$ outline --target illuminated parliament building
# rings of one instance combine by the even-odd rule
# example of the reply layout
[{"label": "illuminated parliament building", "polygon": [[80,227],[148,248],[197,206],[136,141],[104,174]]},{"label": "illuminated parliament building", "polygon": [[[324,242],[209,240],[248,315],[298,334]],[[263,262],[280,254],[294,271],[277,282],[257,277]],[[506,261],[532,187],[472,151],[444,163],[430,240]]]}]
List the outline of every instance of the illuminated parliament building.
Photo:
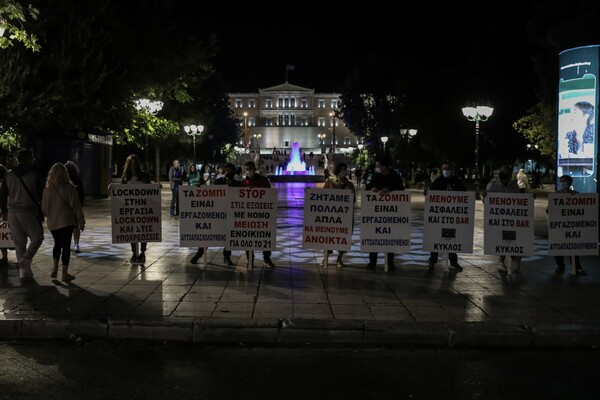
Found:
[{"label": "illuminated parliament building", "polygon": [[260,150],[260,154],[271,154],[274,150],[285,151],[289,154],[292,143],[298,142],[303,152],[319,154],[326,152],[344,153],[349,152],[356,148],[358,144],[357,139],[333,113],[339,108],[340,94],[334,93],[315,93],[315,90],[294,85],[287,82],[268,88],[260,89],[255,93],[229,93],[230,108],[241,122],[244,135],[239,146],[244,146],[248,149]]}]

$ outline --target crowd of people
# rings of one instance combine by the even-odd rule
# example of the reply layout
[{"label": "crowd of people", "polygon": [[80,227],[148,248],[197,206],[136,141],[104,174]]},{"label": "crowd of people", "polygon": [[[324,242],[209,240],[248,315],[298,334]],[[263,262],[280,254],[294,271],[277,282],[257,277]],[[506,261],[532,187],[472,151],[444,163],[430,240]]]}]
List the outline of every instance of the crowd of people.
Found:
[{"label": "crowd of people", "polygon": [[[9,222],[14,244],[20,279],[23,284],[33,281],[32,261],[44,239],[43,220],[54,239],[52,278],[57,278],[61,266],[61,281],[67,283],[76,278],[69,273],[70,252],[81,253],[80,237],[85,228],[84,201],[84,187],[79,169],[72,160],[52,165],[48,174],[44,178],[34,166],[34,155],[29,149],[18,152],[15,165],[11,169],[0,164],[0,204],[2,219]],[[175,219],[179,214],[179,186],[184,185],[196,186],[215,185],[226,185],[232,187],[272,187],[269,179],[258,172],[256,163],[250,160],[244,164],[243,172],[232,163],[213,165],[205,164],[200,172],[196,163],[184,168],[176,158],[169,169],[168,177],[171,196],[169,207],[170,215]],[[360,168],[355,169],[356,185],[351,180],[351,171],[345,162],[337,162],[333,168],[333,176],[327,177],[323,185],[324,189],[348,189],[356,202],[356,188],[364,185],[365,190],[381,194],[405,190],[404,178],[391,165],[390,160],[385,157],[377,157],[374,165],[364,171]],[[498,176],[487,184],[483,196],[493,192],[524,193],[530,188],[529,179],[523,168],[514,177],[511,166],[501,165]],[[453,165],[448,161],[444,161],[439,168],[431,171],[428,190],[467,191],[466,186],[462,179],[454,174]],[[120,184],[153,183],[136,154],[131,154],[125,159]],[[130,243],[132,252],[130,260],[131,264],[145,264],[146,258],[147,242]],[[560,178],[561,186],[557,192],[574,194],[571,177],[566,175]],[[448,256],[451,268],[460,273],[464,268],[459,264],[457,254],[450,252]],[[385,263],[389,271],[396,270],[395,253],[385,253]],[[375,270],[379,253],[369,252],[367,269]],[[263,262],[266,267],[275,268],[270,251],[262,251]],[[556,256],[556,274],[564,273],[565,263],[563,256]],[[195,265],[207,250],[200,246],[189,261]],[[438,259],[438,252],[430,252],[428,270],[433,271]],[[505,256],[498,256],[498,270],[502,273],[507,272]],[[232,266],[231,251],[225,247],[222,252],[225,264]],[[515,272],[520,268],[521,256],[511,256],[511,266]],[[0,265],[8,263],[8,252],[12,248],[2,248]],[[574,257],[577,275],[586,275],[578,257]],[[344,251],[339,251],[335,264],[341,268],[345,267],[343,259]],[[326,267],[331,250],[326,250],[321,265]],[[247,251],[248,264],[254,264],[254,251]]]}]

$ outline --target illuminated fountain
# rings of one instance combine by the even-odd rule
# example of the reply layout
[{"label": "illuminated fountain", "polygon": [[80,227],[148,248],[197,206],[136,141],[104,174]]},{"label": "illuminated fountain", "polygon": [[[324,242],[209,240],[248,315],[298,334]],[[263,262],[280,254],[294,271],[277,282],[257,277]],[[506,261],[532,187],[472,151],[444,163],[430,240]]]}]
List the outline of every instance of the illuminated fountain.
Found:
[{"label": "illuminated fountain", "polygon": [[274,172],[274,174],[268,178],[275,182],[317,182],[322,180],[322,177],[315,176],[314,165],[307,168],[306,164],[302,159],[300,150],[300,146],[298,142],[294,142],[292,145],[290,155],[290,160],[285,167],[277,167]]},{"label": "illuminated fountain", "polygon": [[302,159],[300,151],[300,147],[298,142],[293,142],[290,155],[290,160],[284,169],[279,166],[276,170],[275,175],[315,175],[314,167],[310,167],[307,171],[306,164]]}]

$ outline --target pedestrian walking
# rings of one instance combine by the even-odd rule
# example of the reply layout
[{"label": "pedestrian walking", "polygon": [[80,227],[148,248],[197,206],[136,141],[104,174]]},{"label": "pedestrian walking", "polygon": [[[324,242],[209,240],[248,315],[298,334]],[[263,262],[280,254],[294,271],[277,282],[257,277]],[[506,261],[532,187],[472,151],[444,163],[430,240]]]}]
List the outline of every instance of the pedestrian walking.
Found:
[{"label": "pedestrian walking", "polygon": [[33,281],[32,261],[44,239],[44,233],[42,224],[43,216],[40,203],[44,189],[44,180],[41,174],[34,168],[34,155],[30,150],[24,149],[18,153],[17,158],[18,165],[5,174],[0,191],[0,207],[2,219],[9,221],[18,261],[20,283],[25,284]]},{"label": "pedestrian walking", "polygon": [[[67,161],[65,164],[69,177],[70,181],[75,185],[80,203],[82,208],[84,205],[84,200],[85,196],[84,192],[84,188],[79,169],[75,163],[71,161]],[[73,233],[73,251],[76,253],[80,253],[80,239],[81,231],[78,226],[75,226]]]},{"label": "pedestrian walking", "polygon": [[56,278],[58,273],[59,261],[62,261],[62,271],[61,282],[71,282],[76,277],[68,273],[70,258],[70,248],[74,230],[83,231],[85,228],[85,219],[76,186],[70,181],[67,169],[62,163],[55,163],[51,168],[48,174],[41,204],[43,213],[46,217],[46,224],[54,239],[54,244],[52,252],[53,258],[53,269],[51,275],[52,278]]}]

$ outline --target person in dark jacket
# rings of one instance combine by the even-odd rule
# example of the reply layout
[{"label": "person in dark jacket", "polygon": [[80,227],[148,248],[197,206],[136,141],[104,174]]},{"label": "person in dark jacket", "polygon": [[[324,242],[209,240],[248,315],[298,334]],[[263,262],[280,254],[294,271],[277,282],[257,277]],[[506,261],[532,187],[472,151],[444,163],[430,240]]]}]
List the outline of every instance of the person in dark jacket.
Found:
[{"label": "person in dark jacket", "polygon": [[[462,180],[453,174],[451,163],[445,160],[441,167],[442,174],[431,183],[428,190],[455,191],[467,191],[466,187]],[[456,253],[448,253],[448,257],[452,268],[458,271],[462,271],[463,269],[458,262],[458,258]],[[438,259],[438,252],[431,252],[430,254],[428,271],[433,271],[435,264]]]},{"label": "person in dark jacket", "polygon": [[[368,190],[384,194],[393,191],[405,190],[402,176],[396,171],[390,167],[389,159],[381,156],[376,159],[375,168],[375,173],[366,185],[366,190]],[[369,252],[369,262],[366,267],[368,269],[375,270],[377,262],[377,252]],[[389,271],[393,271],[397,269],[394,262],[395,253],[386,253],[388,268]]]},{"label": "person in dark jacket", "polygon": [[[226,163],[224,167],[224,174],[215,180],[214,185],[227,185],[231,187],[241,187],[241,181],[235,179],[236,166],[230,163]],[[195,265],[204,254],[204,247],[198,247],[196,254],[191,258],[190,263]],[[223,253],[224,261],[227,265],[231,266],[235,265],[231,259],[231,250],[227,250],[224,246]],[[198,181],[201,185],[202,180]]]}]

